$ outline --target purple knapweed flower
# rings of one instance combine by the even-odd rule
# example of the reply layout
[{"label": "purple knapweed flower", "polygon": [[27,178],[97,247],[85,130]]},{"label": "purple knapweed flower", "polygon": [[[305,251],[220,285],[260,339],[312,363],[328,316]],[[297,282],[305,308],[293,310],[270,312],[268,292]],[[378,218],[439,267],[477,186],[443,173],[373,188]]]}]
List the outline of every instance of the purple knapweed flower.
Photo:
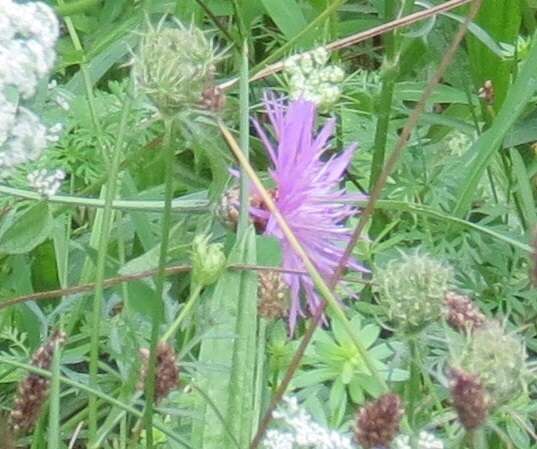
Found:
[{"label": "purple knapweed flower", "polygon": [[[310,101],[299,99],[287,103],[282,99],[269,94],[265,96],[264,104],[273,129],[273,140],[255,120],[254,125],[269,155],[273,165],[270,174],[275,182],[274,199],[279,210],[322,276],[327,280],[333,275],[350,237],[350,230],[345,227],[345,221],[357,212],[355,208],[349,205],[350,200],[363,199],[364,195],[349,195],[341,185],[343,175],[350,162],[356,145],[352,145],[338,155],[327,156],[328,142],[334,132],[335,120],[330,118],[318,132],[316,125],[316,105]],[[304,295],[308,312],[313,315],[322,303],[309,276],[286,274],[284,280],[290,288],[291,300],[289,315],[289,326],[292,334],[299,316],[306,316],[300,297]],[[265,209],[252,208],[252,216],[267,222],[264,234],[274,236],[279,240],[283,254],[283,269],[305,270],[303,262],[290,245],[272,214]],[[368,271],[354,260],[350,260],[346,267],[360,271]]]}]

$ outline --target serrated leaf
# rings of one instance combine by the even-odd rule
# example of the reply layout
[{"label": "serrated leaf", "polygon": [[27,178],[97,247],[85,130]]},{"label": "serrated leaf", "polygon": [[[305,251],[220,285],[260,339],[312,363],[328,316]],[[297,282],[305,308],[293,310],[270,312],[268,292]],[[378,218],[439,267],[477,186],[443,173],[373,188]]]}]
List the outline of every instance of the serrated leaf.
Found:
[{"label": "serrated leaf", "polygon": [[47,239],[51,234],[53,230],[53,219],[47,202],[39,202],[24,211],[22,214],[13,216],[11,222],[0,231],[0,252],[10,254],[22,254],[30,251]]}]

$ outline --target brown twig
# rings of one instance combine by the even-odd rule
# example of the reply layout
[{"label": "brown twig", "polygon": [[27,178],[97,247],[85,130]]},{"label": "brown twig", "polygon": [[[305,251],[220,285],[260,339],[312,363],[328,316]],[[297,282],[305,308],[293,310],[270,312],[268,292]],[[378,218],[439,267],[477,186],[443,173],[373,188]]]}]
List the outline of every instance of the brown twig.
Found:
[{"label": "brown twig", "polygon": [[[10,298],[4,300],[0,300],[0,310],[24,302],[51,299],[92,291],[95,287],[95,283],[86,283],[75,286],[52,290],[42,291]],[[265,266],[246,264],[234,264],[226,267],[231,270],[275,271],[283,273],[298,275],[307,275],[307,272],[303,271],[272,266]],[[105,280],[104,287],[108,288],[123,283],[151,277],[155,275],[158,270],[154,269],[127,275],[111,277]],[[178,265],[165,268],[165,275],[168,276],[179,273],[191,271],[191,265]],[[351,283],[363,283],[368,284],[368,281],[352,280]]]},{"label": "brown twig", "polygon": [[[327,50],[332,51],[349,47],[361,42],[394,30],[408,26],[423,20],[451,10],[471,2],[473,0],[451,0],[441,4],[413,13],[370,29],[329,43],[325,46]],[[250,78],[250,82],[262,79],[279,72],[284,68],[284,61],[279,61],[264,68]],[[227,89],[238,83],[238,78],[234,78],[218,85],[222,89]]]},{"label": "brown twig", "polygon": [[[360,218],[359,222],[333,275],[329,282],[329,287],[334,288],[340,278],[353,250],[374,210],[376,203],[380,197],[381,192],[389,176],[395,167],[407,144],[413,130],[416,126],[428,100],[451,62],[465,34],[470,23],[475,17],[483,0],[475,0],[465,20],[461,25],[444,57],[432,78],[428,83],[413,111],[407,120],[395,148],[385,166],[374,187],[367,205]],[[310,342],[314,333],[321,321],[327,304],[324,302],[313,317],[310,325],[306,331],[302,340],[290,363],[284,378],[276,390],[269,406],[262,419],[257,432],[250,445],[250,449],[256,449],[260,443],[272,419],[273,412],[285,393],[295,372],[299,368],[306,349]],[[459,1],[457,6],[467,2]],[[457,3],[453,1],[447,3]]]}]

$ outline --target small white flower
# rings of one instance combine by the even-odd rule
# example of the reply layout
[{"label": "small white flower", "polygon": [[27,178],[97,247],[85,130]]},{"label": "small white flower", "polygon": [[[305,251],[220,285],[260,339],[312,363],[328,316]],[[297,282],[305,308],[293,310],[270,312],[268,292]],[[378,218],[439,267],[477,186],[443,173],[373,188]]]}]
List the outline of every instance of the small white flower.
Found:
[{"label": "small white flower", "polygon": [[296,99],[303,98],[314,103],[323,111],[329,110],[337,101],[341,94],[341,89],[340,85],[343,81],[345,77],[344,71],[340,67],[332,65],[326,65],[329,58],[329,54],[325,47],[320,47],[310,52],[292,56],[287,59],[284,64],[285,72],[288,78],[289,94],[291,99]]},{"label": "small white flower", "polygon": [[45,197],[49,198],[57,193],[61,186],[61,184],[65,177],[65,172],[62,170],[47,171],[46,169],[38,169],[40,170],[35,170],[28,174],[27,181],[32,188]]},{"label": "small white flower", "polygon": [[[416,442],[416,449],[444,449],[444,445],[442,441],[436,437],[431,433],[425,431],[421,431]],[[412,449],[411,441],[409,435],[399,435],[392,443],[392,449]]]}]

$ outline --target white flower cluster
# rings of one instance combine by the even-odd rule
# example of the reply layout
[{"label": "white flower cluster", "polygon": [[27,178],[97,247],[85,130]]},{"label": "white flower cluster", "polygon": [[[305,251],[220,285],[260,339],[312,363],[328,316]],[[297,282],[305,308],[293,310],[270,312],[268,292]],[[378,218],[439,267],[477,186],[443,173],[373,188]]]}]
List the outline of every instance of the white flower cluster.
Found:
[{"label": "white flower cluster", "polygon": [[55,57],[54,47],[59,35],[59,23],[52,9],[43,2],[17,3],[12,0],[0,0],[0,177],[5,176],[8,170],[28,161],[36,160],[47,146],[49,137],[47,129],[33,112],[18,104],[18,98],[30,99],[35,93],[38,82],[52,69]]},{"label": "white flower cluster", "polygon": [[65,178],[65,172],[62,170],[57,170],[49,171],[45,169],[39,169],[31,172],[27,175],[27,180],[30,186],[43,196],[48,198],[56,194],[60,187],[62,182]]},{"label": "white flower cluster", "polygon": [[285,405],[274,412],[273,417],[277,421],[281,428],[268,430],[262,446],[266,449],[353,449],[350,438],[332,430],[326,428],[313,421],[312,417],[301,407],[298,404],[296,398],[285,398]]},{"label": "white flower cluster", "polygon": [[330,109],[337,101],[341,95],[342,89],[341,85],[345,77],[345,73],[340,67],[333,65],[327,65],[329,57],[328,52],[323,46],[309,52],[289,57],[285,62],[285,72],[288,77],[289,83],[289,92],[292,99],[304,98],[317,104],[320,109],[325,111]]},{"label": "white flower cluster", "polygon": [[393,442],[391,446],[394,449],[413,449],[411,448],[420,449],[444,449],[444,445],[442,441],[429,432],[421,431],[419,435],[415,446],[412,446],[410,437],[407,435],[401,435],[396,438]]},{"label": "white flower cluster", "polygon": [[470,146],[472,142],[471,138],[465,134],[457,131],[450,138],[447,143],[448,148],[452,154],[459,157],[463,155]]}]

